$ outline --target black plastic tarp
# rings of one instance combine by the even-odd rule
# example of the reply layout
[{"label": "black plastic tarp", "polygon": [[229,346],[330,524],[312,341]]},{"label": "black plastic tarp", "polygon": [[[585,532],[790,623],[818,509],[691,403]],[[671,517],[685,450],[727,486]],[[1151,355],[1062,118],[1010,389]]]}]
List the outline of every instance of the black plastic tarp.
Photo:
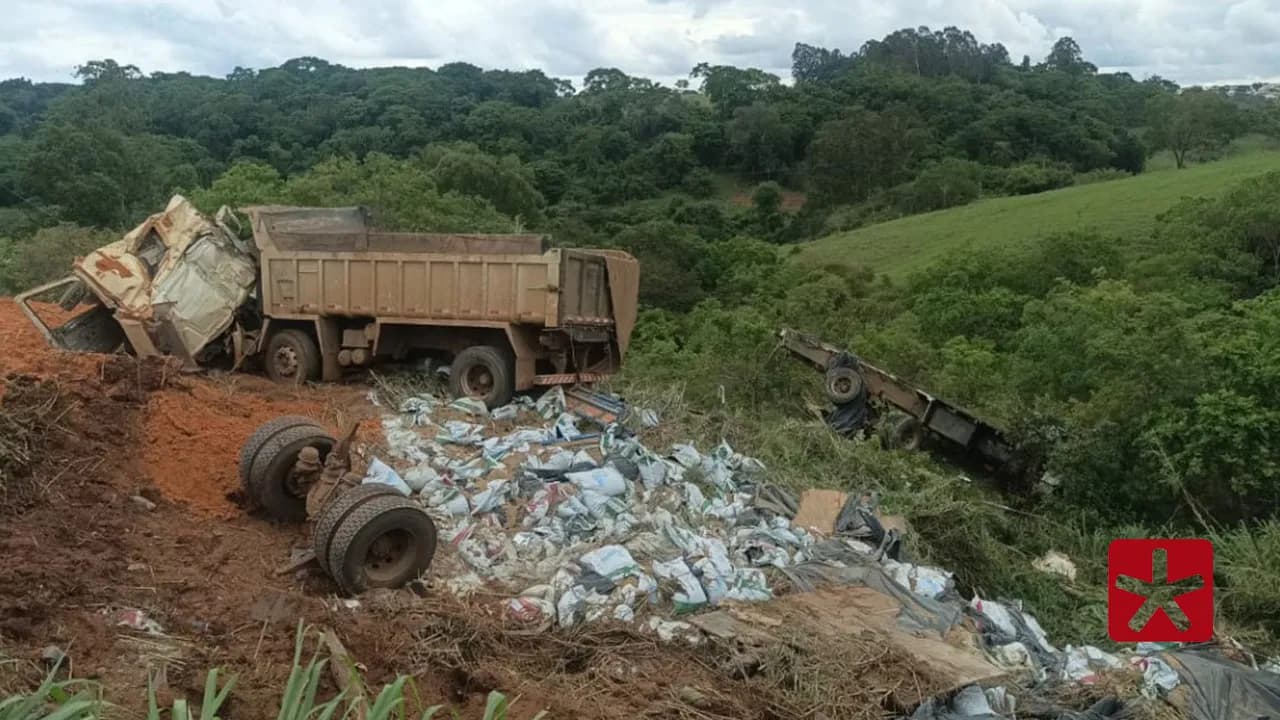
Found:
[{"label": "black plastic tarp", "polygon": [[1280,675],[1251,668],[1224,658],[1213,649],[1192,647],[1168,653],[1163,659],[1178,673],[1188,695],[1188,711],[1195,720],[1280,720]]}]

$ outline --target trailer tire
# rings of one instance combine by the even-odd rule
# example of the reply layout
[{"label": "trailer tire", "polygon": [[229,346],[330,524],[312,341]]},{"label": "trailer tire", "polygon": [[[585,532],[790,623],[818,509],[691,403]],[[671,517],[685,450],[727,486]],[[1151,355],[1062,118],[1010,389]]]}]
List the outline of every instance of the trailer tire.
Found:
[{"label": "trailer tire", "polygon": [[920,449],[923,441],[923,432],[919,422],[914,416],[904,416],[896,421],[889,431],[886,444],[891,449],[899,449],[915,451]]},{"label": "trailer tire", "polygon": [[291,486],[291,472],[297,460],[298,454],[305,447],[314,447],[318,450],[322,463],[336,443],[335,439],[319,426],[311,425],[300,425],[279,432],[264,444],[255,457],[249,471],[247,489],[251,499],[273,519],[281,521],[298,522],[306,519],[305,490]]},{"label": "trailer tire", "polygon": [[418,577],[430,567],[435,554],[437,535],[435,524],[422,506],[407,498],[386,496],[374,498],[358,506],[338,525],[331,540],[328,567],[330,574],[345,594],[357,595],[372,587],[389,588],[400,587]]},{"label": "trailer tire", "polygon": [[827,371],[825,377],[825,387],[829,400],[838,405],[848,403],[858,398],[863,391],[864,381],[856,369],[848,367],[836,367]]},{"label": "trailer tire", "polygon": [[263,359],[267,374],[273,381],[284,384],[298,384],[319,379],[321,370],[321,358],[319,349],[314,339],[306,332],[296,329],[286,329],[273,333],[268,343]]},{"label": "trailer tire", "polygon": [[265,444],[273,437],[283,431],[297,426],[313,426],[323,432],[321,426],[313,419],[302,416],[283,416],[271,420],[258,427],[255,431],[242,446],[239,459],[239,477],[243,488],[249,492],[249,475],[254,460]]},{"label": "trailer tire", "polygon": [[514,393],[514,363],[509,353],[492,346],[472,346],[459,353],[453,361],[450,371],[450,391],[456,397],[475,397],[483,400],[488,408],[492,409],[508,404]]},{"label": "trailer tire", "polygon": [[313,548],[320,566],[329,573],[329,552],[333,535],[340,524],[358,507],[373,498],[389,495],[404,497],[394,487],[380,483],[369,483],[348,489],[329,502],[322,508],[314,526],[312,536]]}]

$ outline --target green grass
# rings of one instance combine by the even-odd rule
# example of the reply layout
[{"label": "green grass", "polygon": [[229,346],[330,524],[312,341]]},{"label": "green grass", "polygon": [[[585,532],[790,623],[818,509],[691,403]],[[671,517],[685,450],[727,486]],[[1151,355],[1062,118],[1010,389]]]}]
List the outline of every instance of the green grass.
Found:
[{"label": "green grass", "polygon": [[1251,148],[1222,160],[1182,169],[1160,169],[1131,178],[1071,187],[1035,195],[983,200],[967,206],[910,217],[827,236],[801,247],[799,259],[806,264],[864,267],[898,280],[933,263],[938,258],[954,250],[1029,243],[1058,232],[1091,229],[1122,237],[1145,233],[1152,227],[1155,217],[1186,196],[1214,196],[1239,180],[1280,168],[1280,151]]}]

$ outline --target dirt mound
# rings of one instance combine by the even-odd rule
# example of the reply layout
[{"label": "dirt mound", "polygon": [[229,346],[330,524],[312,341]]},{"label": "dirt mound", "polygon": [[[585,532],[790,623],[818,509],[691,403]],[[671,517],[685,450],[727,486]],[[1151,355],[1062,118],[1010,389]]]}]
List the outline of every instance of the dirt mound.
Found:
[{"label": "dirt mound", "polygon": [[145,424],[145,440],[141,448],[147,478],[167,499],[183,503],[197,513],[218,518],[230,518],[242,513],[235,496],[240,490],[237,472],[239,448],[258,426],[273,418],[287,414],[314,417],[324,425],[334,415],[327,400],[297,391],[292,398],[270,399],[263,391],[280,393],[276,386],[261,387],[265,382],[255,378],[230,377],[220,380],[195,382],[151,395],[148,401]]}]

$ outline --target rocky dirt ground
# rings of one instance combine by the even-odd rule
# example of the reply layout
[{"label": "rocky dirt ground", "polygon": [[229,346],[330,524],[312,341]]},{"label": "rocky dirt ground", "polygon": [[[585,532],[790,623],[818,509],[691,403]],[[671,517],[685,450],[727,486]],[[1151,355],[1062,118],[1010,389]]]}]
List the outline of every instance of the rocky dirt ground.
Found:
[{"label": "rocky dirt ground", "polygon": [[[155,677],[162,699],[175,694],[197,699],[208,669],[217,667],[239,679],[223,718],[274,718],[290,667],[298,621],[335,630],[375,687],[401,674],[412,674],[421,704],[450,703],[465,717],[479,717],[488,691],[498,688],[516,700],[511,717],[524,718],[546,709],[552,718],[621,717],[756,718],[819,717],[836,710],[840,717],[879,717],[896,708],[896,688],[926,689],[929,682],[867,635],[846,638],[841,647],[806,650],[799,636],[771,657],[769,672],[746,671],[737,653],[725,647],[662,645],[623,626],[531,635],[503,625],[500,608],[505,595],[458,601],[433,584],[424,598],[405,591],[363,597],[355,608],[337,598],[335,585],[317,571],[278,576],[276,571],[305,540],[302,528],[276,526],[244,509],[236,472],[239,447],[259,424],[283,413],[313,416],[329,427],[376,416],[363,384],[286,389],[254,375],[187,376],[162,363],[140,363],[128,357],[71,355],[52,351],[11,301],[0,301],[0,375],[4,375],[2,414],[13,426],[0,484],[0,661],[0,689],[13,689],[42,676],[41,653],[52,644],[66,653],[73,676],[99,680],[110,700],[126,708],[143,708],[149,675]],[[160,626],[158,635],[120,625],[121,615],[135,609]],[[443,546],[436,563],[457,562]],[[850,685],[852,667],[864,680]]]}]

